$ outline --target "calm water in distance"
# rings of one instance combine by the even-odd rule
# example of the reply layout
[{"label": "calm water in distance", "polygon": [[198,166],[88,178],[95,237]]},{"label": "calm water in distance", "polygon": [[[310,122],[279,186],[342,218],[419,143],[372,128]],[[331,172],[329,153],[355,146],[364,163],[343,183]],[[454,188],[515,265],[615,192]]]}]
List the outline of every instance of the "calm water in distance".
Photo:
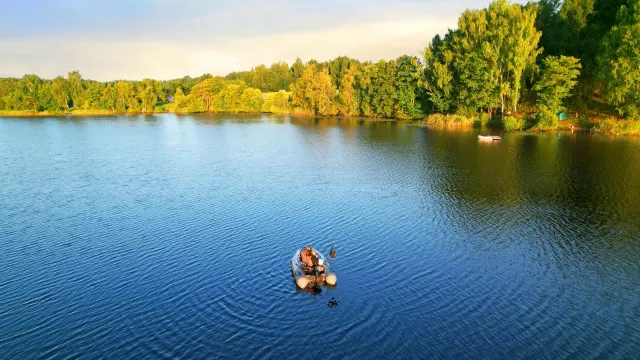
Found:
[{"label": "calm water in distance", "polygon": [[[509,132],[499,144],[478,144],[476,131],[450,132],[388,122],[260,116],[218,115],[0,119],[0,359],[83,358],[378,358],[638,358],[640,351],[640,139],[565,133],[534,135]],[[339,285],[316,296],[295,289],[288,263],[295,250],[309,243],[327,253],[332,244],[338,252],[333,264]],[[327,306],[332,298],[340,305]]]}]

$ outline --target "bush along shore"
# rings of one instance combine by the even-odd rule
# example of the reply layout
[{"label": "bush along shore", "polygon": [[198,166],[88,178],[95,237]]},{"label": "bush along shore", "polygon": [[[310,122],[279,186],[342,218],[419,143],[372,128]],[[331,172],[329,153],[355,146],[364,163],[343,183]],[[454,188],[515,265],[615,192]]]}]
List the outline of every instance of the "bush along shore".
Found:
[{"label": "bush along shore", "polygon": [[323,62],[297,59],[292,65],[280,62],[222,76],[204,75],[163,81],[148,79],[137,81],[120,80],[103,82],[84,79],[77,70],[50,80],[31,74],[18,78],[0,78],[0,116],[99,115],[113,114],[226,112],[291,114],[398,119],[414,121],[425,125],[451,127],[494,126],[509,131],[544,131],[566,128],[618,133],[640,134],[640,54],[636,51],[640,37],[640,0],[577,0],[573,1],[543,0],[522,5],[505,0],[495,0],[484,9],[466,11],[460,16],[456,29],[434,37],[419,57],[406,55],[388,61],[366,62],[344,56]]}]

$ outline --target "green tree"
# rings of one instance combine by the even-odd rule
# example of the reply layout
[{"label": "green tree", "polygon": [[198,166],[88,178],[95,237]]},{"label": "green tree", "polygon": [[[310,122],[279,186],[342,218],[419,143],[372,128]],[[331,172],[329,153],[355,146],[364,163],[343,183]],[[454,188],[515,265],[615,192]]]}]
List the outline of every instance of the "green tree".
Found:
[{"label": "green tree", "polygon": [[583,38],[580,42],[580,54],[575,56],[579,56],[585,70],[585,74],[588,80],[597,80],[599,71],[597,70],[598,60],[601,56],[602,52],[606,51],[603,39],[607,34],[617,23],[617,16],[622,7],[633,3],[633,1],[625,0],[595,0],[594,5],[594,10],[588,18],[588,24],[584,32]]},{"label": "green tree", "polygon": [[397,64],[395,60],[387,61],[382,60],[374,65],[371,75],[371,88],[369,90],[370,94],[369,98],[370,106],[374,116],[390,118],[394,115],[397,105],[396,92],[397,90],[395,80],[397,69]]},{"label": "green tree", "polygon": [[267,70],[265,77],[264,89],[261,90],[270,91],[278,91],[288,89],[292,82],[292,78],[289,66],[286,62],[278,62],[271,65]]},{"label": "green tree", "polygon": [[394,80],[396,90],[393,96],[397,103],[394,112],[394,117],[401,119],[411,119],[419,117],[423,115],[420,104],[422,84],[422,77],[421,64],[417,58],[412,56],[404,55],[396,60],[397,66],[396,75]]},{"label": "green tree", "polygon": [[14,91],[15,84],[17,79],[0,79],[0,110],[11,110],[12,108],[11,98]]},{"label": "green tree", "polygon": [[499,78],[502,112],[504,113],[506,102],[510,100],[514,113],[517,112],[517,106],[521,95],[522,77],[527,67],[535,64],[537,57],[542,51],[538,46],[541,34],[535,27],[536,12],[534,8],[523,7],[505,0],[497,0],[491,3],[487,11],[487,18],[489,25],[490,45],[498,54],[497,62],[499,73]]},{"label": "green tree", "polygon": [[373,109],[373,100],[376,90],[373,81],[374,74],[377,66],[372,64],[367,64],[361,68],[356,77],[356,92],[358,101],[360,105],[360,110],[358,114],[371,117],[376,116]]},{"label": "green tree", "polygon": [[454,79],[454,71],[453,64],[454,54],[451,48],[451,40],[454,34],[451,29],[443,41],[439,35],[435,36],[432,41],[422,54],[423,54],[425,64],[424,71],[424,85],[428,98],[433,105],[436,112],[448,112],[455,106]]},{"label": "green tree", "polygon": [[229,84],[223,89],[219,92],[218,97],[221,101],[221,104],[220,108],[215,109],[216,111],[233,112],[237,112],[241,111],[242,106],[241,102],[241,98],[242,94],[247,87],[242,81],[240,84]]},{"label": "green tree", "polygon": [[158,98],[156,89],[152,86],[147,86],[140,95],[141,105],[141,111],[145,113],[150,113],[154,111]]},{"label": "green tree", "polygon": [[342,87],[341,86],[341,81],[344,76],[350,69],[354,68],[358,68],[361,64],[358,60],[350,58],[346,56],[339,56],[338,58],[332,59],[327,62],[326,67],[332,79],[333,84],[338,88]]},{"label": "green tree", "polygon": [[607,33],[602,42],[602,52],[598,59],[599,73],[600,80],[604,85],[606,99],[612,104],[616,106],[620,115],[640,120],[640,50],[640,4],[639,0],[629,0],[629,6],[621,6],[618,15],[618,24]]},{"label": "green tree", "polygon": [[87,82],[86,89],[82,96],[83,101],[82,108],[86,110],[94,110],[101,109],[101,101],[103,86],[103,84],[98,82]]},{"label": "green tree", "polygon": [[31,74],[33,75],[25,75],[17,82],[10,99],[13,109],[18,110],[27,110],[37,112],[48,110],[58,110],[56,102],[51,90],[51,86],[45,83],[39,76]]},{"label": "green tree", "polygon": [[521,96],[524,76],[528,69],[535,67],[536,59],[542,50],[538,47],[541,34],[535,27],[536,11],[535,6],[521,6],[505,0],[496,0],[491,3],[488,9],[480,10],[468,10],[463,13],[458,22],[458,29],[443,39],[436,38],[425,52],[425,77],[430,99],[438,110],[442,111],[451,107],[451,94],[456,94],[458,111],[467,112],[486,110],[491,114],[498,102],[503,114],[508,106],[515,113]]},{"label": "green tree", "polygon": [[304,71],[305,66],[301,59],[297,57],[295,61],[292,65],[290,70],[292,78],[292,83],[294,83],[300,78],[301,78]]},{"label": "green tree", "polygon": [[359,72],[358,68],[354,66],[347,70],[340,81],[340,86],[338,100],[341,115],[351,116],[359,114],[360,101],[356,89],[356,77]]},{"label": "green tree", "polygon": [[[558,56],[563,55],[581,58],[583,62],[591,64],[597,51],[598,44],[602,35],[597,35],[600,31],[594,23],[594,18],[598,16],[601,0],[540,0],[539,2],[536,26],[543,33],[539,44],[543,47],[545,56]],[[610,2],[615,0],[605,0]]]},{"label": "green tree", "polygon": [[204,112],[208,111],[204,99],[199,97],[195,97],[192,93],[187,97],[189,98],[188,105],[188,111],[191,112]]},{"label": "green tree", "polygon": [[457,96],[457,111],[467,113],[485,110],[491,115],[496,107],[501,106],[504,110],[505,98],[509,91],[509,83],[505,77],[506,64],[500,63],[500,59],[506,59],[504,40],[506,29],[500,28],[500,24],[491,24],[487,10],[477,10],[464,12],[458,23],[459,28],[452,37],[451,49],[454,55],[453,62],[457,87],[455,92]]},{"label": "green tree", "polygon": [[135,113],[140,112],[142,108],[140,96],[144,89],[139,82],[127,82],[127,86],[126,91],[124,95],[126,97],[127,105],[127,111]]},{"label": "green tree", "polygon": [[77,70],[68,73],[67,82],[68,82],[71,99],[72,105],[74,107],[81,107],[84,102],[84,93],[86,89],[86,84],[79,72]]},{"label": "green tree", "polygon": [[250,73],[251,80],[249,84],[250,87],[257,88],[263,91],[269,91],[267,85],[268,68],[263,64],[261,64],[252,69]]},{"label": "green tree", "polygon": [[566,39],[561,28],[562,26],[559,14],[561,8],[562,2],[561,0],[539,0],[536,21],[536,28],[542,33],[540,41],[540,44],[543,49],[543,53],[546,57],[549,55],[558,56],[565,53],[565,43]]},{"label": "green tree", "polygon": [[250,88],[245,88],[242,93],[240,97],[240,107],[239,111],[251,113],[259,112],[261,110],[264,100],[262,96],[262,92],[258,89]]},{"label": "green tree", "polygon": [[114,110],[119,112],[123,112],[130,108],[132,104],[132,102],[136,101],[135,97],[133,94],[133,84],[129,82],[123,81],[117,81],[114,86],[116,94],[115,108]]},{"label": "green tree", "polygon": [[37,111],[58,111],[61,109],[58,105],[54,96],[50,81],[44,81],[37,97],[38,104]]},{"label": "green tree", "polygon": [[336,94],[336,89],[331,80],[328,70],[324,69],[318,73],[315,63],[306,67],[301,78],[297,80],[291,89],[292,92],[291,99],[292,104],[300,113],[318,115],[334,115],[338,112],[334,101]]},{"label": "green tree", "polygon": [[559,12],[560,19],[567,24],[568,36],[574,38],[574,39],[581,36],[581,32],[588,24],[588,19],[594,11],[595,0],[564,0],[561,8]]},{"label": "green tree", "polygon": [[[194,103],[194,107],[200,110],[197,111],[214,111],[214,102],[219,101],[219,97],[218,96],[220,92],[227,84],[223,77],[214,77],[203,80],[192,87],[191,93]],[[202,110],[201,104],[205,107]]]},{"label": "green tree", "polygon": [[261,107],[261,111],[263,112],[281,114],[285,114],[290,112],[290,94],[286,92],[280,91],[279,92],[268,94]]},{"label": "green tree", "polygon": [[51,82],[52,93],[55,99],[58,106],[63,109],[68,109],[70,100],[70,91],[69,86],[66,80],[62,76],[58,76]]},{"label": "green tree", "polygon": [[242,71],[240,72],[232,72],[225,76],[225,80],[234,81],[242,81],[246,84],[251,84],[252,76],[251,72],[249,71]]},{"label": "green tree", "polygon": [[187,98],[182,90],[182,88],[178,87],[175,92],[174,99],[176,110],[183,110],[187,108],[188,106]]},{"label": "green tree", "polygon": [[118,104],[118,89],[110,83],[105,87],[103,88],[101,96],[101,108],[108,110],[115,111]]},{"label": "green tree", "polygon": [[580,74],[580,70],[581,66],[578,58],[562,56],[558,57],[550,56],[544,59],[543,64],[542,76],[535,86],[538,96],[538,104],[552,111],[556,112],[563,109],[562,100],[570,95],[572,89],[577,83],[577,79]]}]

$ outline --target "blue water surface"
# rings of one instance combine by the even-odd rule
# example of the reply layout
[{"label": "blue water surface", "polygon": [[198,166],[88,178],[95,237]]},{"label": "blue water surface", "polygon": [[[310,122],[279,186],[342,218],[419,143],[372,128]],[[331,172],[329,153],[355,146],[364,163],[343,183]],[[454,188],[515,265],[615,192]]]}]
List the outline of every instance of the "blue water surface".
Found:
[{"label": "blue water surface", "polygon": [[[394,122],[321,118],[297,118],[254,115],[177,115],[85,117],[0,119],[0,359],[61,358],[419,358],[637,358],[640,354],[640,147],[639,138],[567,133],[530,134],[509,132],[500,143],[478,143],[475,131],[443,131]],[[326,253],[334,245],[338,253],[332,263],[339,284],[316,295],[295,289],[288,263],[295,251],[308,243]]]}]

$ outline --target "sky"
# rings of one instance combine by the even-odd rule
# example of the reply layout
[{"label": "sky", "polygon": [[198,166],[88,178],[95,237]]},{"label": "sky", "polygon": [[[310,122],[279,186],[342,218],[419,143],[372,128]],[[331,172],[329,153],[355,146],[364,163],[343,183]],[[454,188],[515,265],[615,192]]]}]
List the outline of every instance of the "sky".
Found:
[{"label": "sky", "polygon": [[135,80],[150,78],[165,80],[188,75],[194,77],[206,73],[224,75],[230,72],[248,70],[257,65],[285,61],[290,64],[298,57],[305,61],[312,59],[323,61],[342,55],[373,61],[392,59],[404,54],[417,55],[426,47],[434,35],[456,27],[458,15],[468,8],[486,8],[490,0],[402,0],[390,1],[368,0],[237,0],[233,1],[201,0],[182,1],[176,0],[39,0],[0,0],[0,77],[17,77],[33,73],[45,78],[66,75],[68,71],[79,70],[84,78],[103,81],[120,79]]}]

